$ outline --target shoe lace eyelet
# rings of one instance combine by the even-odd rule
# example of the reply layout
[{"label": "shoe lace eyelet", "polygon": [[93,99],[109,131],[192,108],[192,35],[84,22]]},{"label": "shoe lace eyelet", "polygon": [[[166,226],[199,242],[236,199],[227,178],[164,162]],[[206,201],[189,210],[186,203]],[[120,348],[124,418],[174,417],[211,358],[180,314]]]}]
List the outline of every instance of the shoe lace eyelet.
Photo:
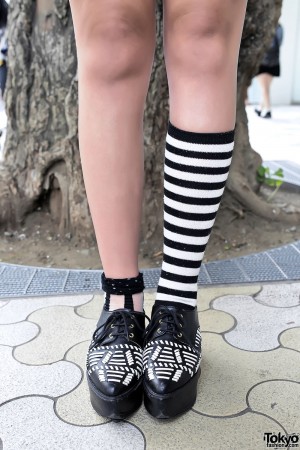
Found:
[{"label": "shoe lace eyelet", "polygon": [[181,338],[182,337],[182,333],[179,333],[178,332],[177,337]]},{"label": "shoe lace eyelet", "polygon": [[133,329],[131,328],[134,328],[134,324],[130,324],[129,327],[129,328]]},{"label": "shoe lace eyelet", "polygon": [[112,324],[111,323],[111,328],[115,328],[116,327]]},{"label": "shoe lace eyelet", "polygon": [[129,339],[130,337],[132,339],[134,336],[133,332],[132,334],[131,332],[129,335]]},{"label": "shoe lace eyelet", "polygon": [[161,333],[161,330],[162,329],[158,328],[157,333]]},{"label": "shoe lace eyelet", "polygon": [[109,334],[109,338],[112,338],[114,336],[111,334]]},{"label": "shoe lace eyelet", "polygon": [[162,323],[162,319],[160,319],[159,321],[160,325]]},{"label": "shoe lace eyelet", "polygon": [[184,315],[180,314],[180,317],[183,318],[183,316]]},{"label": "shoe lace eyelet", "polygon": [[183,327],[183,325],[181,323],[179,324],[182,329]]}]

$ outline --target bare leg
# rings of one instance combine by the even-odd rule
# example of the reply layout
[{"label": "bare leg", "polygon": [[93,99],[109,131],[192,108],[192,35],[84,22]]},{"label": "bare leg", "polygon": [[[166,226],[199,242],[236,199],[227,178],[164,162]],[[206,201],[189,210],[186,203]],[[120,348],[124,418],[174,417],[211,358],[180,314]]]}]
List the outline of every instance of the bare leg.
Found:
[{"label": "bare leg", "polygon": [[[236,107],[236,78],[238,54],[246,6],[246,0],[165,0],[165,28],[164,32],[165,53],[170,95],[170,120],[166,142],[164,173],[164,253],[162,269],[148,334],[145,338],[144,367],[144,403],[149,413],[158,418],[171,418],[186,411],[192,407],[196,399],[201,357],[201,339],[197,308],[197,282],[202,259],[219,205],[228,174],[233,148]],[[180,367],[180,371],[173,368]]]},{"label": "bare leg", "polygon": [[[151,71],[155,45],[155,0],[104,0],[93,2],[86,0],[70,0],[77,44],[79,88],[79,139],[82,167],[87,195],[105,275],[112,278],[124,278],[138,276],[138,251],[142,205],[143,183],[143,112]],[[111,300],[122,303],[123,296],[111,296]],[[140,299],[141,294],[134,294],[135,299]]]},{"label": "bare leg", "polygon": [[261,105],[261,110],[271,111],[270,92],[270,88],[273,78],[273,76],[267,73],[262,73],[257,76],[257,79],[261,88],[262,100],[260,107]]},{"label": "bare leg", "polygon": [[170,120],[173,124],[186,130],[198,132],[215,132],[226,131],[234,128],[236,113],[236,99],[237,67],[239,48],[247,1],[243,0],[180,0],[165,0],[165,53],[170,93]]},{"label": "bare leg", "polygon": [[224,189],[232,156],[236,110],[237,65],[241,37],[246,7],[246,0],[165,0],[165,22],[164,37],[166,66],[168,75],[170,99],[170,126],[168,132],[166,147],[165,169],[164,226],[164,254],[161,275],[158,286],[157,301],[175,301],[195,307],[197,294],[197,278],[204,253]]}]

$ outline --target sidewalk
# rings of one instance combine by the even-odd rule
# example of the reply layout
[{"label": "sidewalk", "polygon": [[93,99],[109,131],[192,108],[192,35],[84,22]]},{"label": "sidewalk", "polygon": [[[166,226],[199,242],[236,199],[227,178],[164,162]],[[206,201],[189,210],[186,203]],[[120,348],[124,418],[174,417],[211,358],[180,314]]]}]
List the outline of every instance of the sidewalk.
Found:
[{"label": "sidewalk", "polygon": [[[300,432],[300,304],[299,299],[300,281],[201,287],[198,294],[198,303],[203,341],[202,373],[198,387],[198,398],[193,410],[173,421],[161,422],[150,417],[143,407],[125,422],[108,421],[98,417],[90,405],[85,375],[85,358],[90,339],[100,312],[102,302],[100,294],[29,297],[0,300],[0,380],[0,449],[9,450],[78,450],[114,449],[127,450],[205,450],[262,450],[267,448],[263,433],[290,434]],[[146,313],[149,315],[155,293],[155,289],[146,289]]]},{"label": "sidewalk", "polygon": [[292,187],[300,188],[300,135],[299,131],[300,117],[300,105],[278,106],[272,107],[272,119],[263,119],[257,116],[254,111],[254,105],[250,105],[246,108],[248,119],[249,133],[249,137],[251,145],[261,156],[265,165],[275,172],[279,168],[283,168],[284,181]]}]

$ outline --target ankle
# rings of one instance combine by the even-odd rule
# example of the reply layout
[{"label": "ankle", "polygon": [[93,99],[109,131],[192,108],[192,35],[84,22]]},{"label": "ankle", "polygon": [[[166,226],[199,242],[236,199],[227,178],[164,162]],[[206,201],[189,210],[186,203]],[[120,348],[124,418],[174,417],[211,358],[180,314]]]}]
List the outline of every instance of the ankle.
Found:
[{"label": "ankle", "polygon": [[[121,309],[125,306],[126,308],[125,301],[125,296],[123,295],[112,295],[114,294],[110,295],[109,307],[109,311],[113,311],[117,309]],[[144,308],[144,296],[143,292],[139,293],[136,293],[132,295],[133,303],[133,310],[139,312],[143,312]],[[105,302],[106,304],[106,300],[105,298]]]},{"label": "ankle", "polygon": [[133,300],[134,310],[139,312],[143,312],[144,310],[144,293],[143,292],[139,293],[133,294]]},{"label": "ankle", "polygon": [[124,308],[133,310],[143,312],[143,292],[144,288],[143,275],[140,271],[136,277],[126,278],[110,278],[106,277],[104,271],[101,276],[102,288],[105,293],[105,300],[104,309],[111,311]]}]

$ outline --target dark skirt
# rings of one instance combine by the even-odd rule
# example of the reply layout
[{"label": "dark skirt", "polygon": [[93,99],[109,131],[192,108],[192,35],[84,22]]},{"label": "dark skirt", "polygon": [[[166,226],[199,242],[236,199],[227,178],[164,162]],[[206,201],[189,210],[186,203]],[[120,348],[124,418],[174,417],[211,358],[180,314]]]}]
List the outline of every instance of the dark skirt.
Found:
[{"label": "dark skirt", "polygon": [[264,73],[270,74],[271,75],[275,77],[279,77],[280,75],[280,65],[272,66],[260,65],[259,69],[257,73],[257,75]]},{"label": "dark skirt", "polygon": [[7,67],[6,63],[3,63],[0,67],[0,89],[3,96],[5,88],[6,83],[7,73]]}]

